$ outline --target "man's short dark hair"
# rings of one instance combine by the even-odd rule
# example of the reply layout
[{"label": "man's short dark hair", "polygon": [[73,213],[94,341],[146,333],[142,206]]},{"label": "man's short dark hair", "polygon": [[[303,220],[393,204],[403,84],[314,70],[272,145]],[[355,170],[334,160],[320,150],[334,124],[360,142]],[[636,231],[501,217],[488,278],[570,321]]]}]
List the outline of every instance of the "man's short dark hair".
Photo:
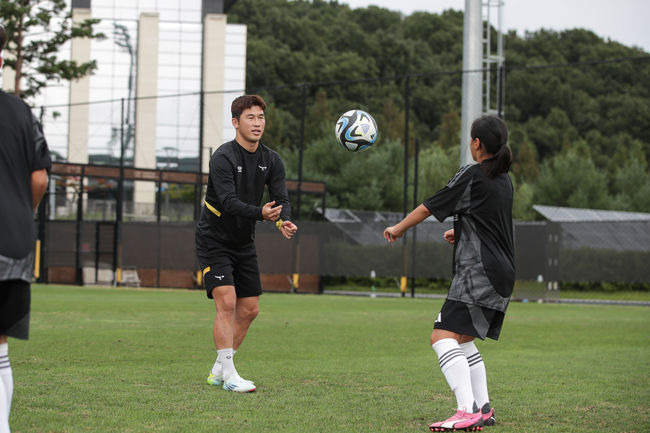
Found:
[{"label": "man's short dark hair", "polygon": [[244,95],[237,98],[232,102],[231,109],[232,117],[238,120],[240,119],[240,116],[243,111],[252,107],[257,106],[261,107],[264,112],[266,109],[266,104],[260,96],[256,95]]},{"label": "man's short dark hair", "polygon": [[6,31],[3,25],[1,23],[0,25],[0,52],[3,50],[6,43],[7,38]]}]

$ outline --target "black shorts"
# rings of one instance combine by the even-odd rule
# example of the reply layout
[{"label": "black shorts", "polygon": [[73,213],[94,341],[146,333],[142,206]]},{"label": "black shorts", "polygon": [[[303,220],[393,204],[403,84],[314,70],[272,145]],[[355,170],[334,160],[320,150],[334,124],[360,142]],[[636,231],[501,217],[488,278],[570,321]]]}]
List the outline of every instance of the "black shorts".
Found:
[{"label": "black shorts", "polygon": [[28,339],[29,333],[30,304],[31,298],[31,290],[30,283],[22,280],[9,280],[5,281],[0,281],[0,335],[8,336],[21,339]]},{"label": "black shorts", "polygon": [[451,300],[446,300],[434,324],[434,329],[441,329],[457,333],[463,335],[473,336],[483,340],[487,337],[497,341],[501,330],[505,315],[503,312],[496,310]]},{"label": "black shorts", "polygon": [[227,285],[234,285],[237,298],[258,296],[262,294],[262,289],[256,251],[254,243],[250,244],[242,247],[230,247],[222,245],[213,245],[210,249],[210,259],[204,259],[200,258],[202,268],[203,280],[203,284],[208,298],[213,299],[212,292],[215,287]]}]

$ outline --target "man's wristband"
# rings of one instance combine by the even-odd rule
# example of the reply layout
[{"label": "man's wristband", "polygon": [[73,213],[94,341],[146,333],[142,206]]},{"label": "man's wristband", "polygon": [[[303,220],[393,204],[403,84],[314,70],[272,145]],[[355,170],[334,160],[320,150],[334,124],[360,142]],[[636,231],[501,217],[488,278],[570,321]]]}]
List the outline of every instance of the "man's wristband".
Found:
[{"label": "man's wristband", "polygon": [[281,228],[283,224],[283,220],[282,219],[278,219],[275,223],[275,224],[278,229],[282,229]]}]

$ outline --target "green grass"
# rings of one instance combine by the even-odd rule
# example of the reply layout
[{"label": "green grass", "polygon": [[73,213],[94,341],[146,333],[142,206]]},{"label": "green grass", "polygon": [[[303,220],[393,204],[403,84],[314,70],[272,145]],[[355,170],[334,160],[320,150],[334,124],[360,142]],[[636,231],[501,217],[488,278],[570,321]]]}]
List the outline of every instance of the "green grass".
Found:
[{"label": "green grass", "polygon": [[[51,286],[33,286],[31,340],[11,340],[9,349],[16,384],[10,424],[15,432],[424,432],[428,423],[450,416],[456,401],[439,369],[428,340],[432,323],[443,301],[436,299],[382,298],[275,294],[265,294],[261,299],[261,312],[235,359],[239,372],[259,385],[255,394],[233,394],[204,383],[215,356],[211,334],[214,305],[199,291],[132,290]],[[500,341],[477,342],[487,367],[491,399],[496,411],[498,426],[486,429],[496,432],[645,432],[650,430],[650,311],[649,307],[511,303]]]}]

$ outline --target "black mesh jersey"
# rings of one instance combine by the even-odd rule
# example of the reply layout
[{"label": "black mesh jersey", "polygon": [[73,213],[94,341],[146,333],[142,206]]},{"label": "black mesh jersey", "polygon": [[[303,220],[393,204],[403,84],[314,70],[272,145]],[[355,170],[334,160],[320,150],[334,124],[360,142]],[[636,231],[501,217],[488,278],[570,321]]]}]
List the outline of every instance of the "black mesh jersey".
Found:
[{"label": "black mesh jersey", "polygon": [[448,299],[498,310],[505,312],[514,286],[515,273],[512,216],[513,188],[510,178],[506,172],[492,179],[488,178],[480,164],[462,166],[454,177],[441,189],[423,203],[440,222],[453,214],[455,236],[453,266],[453,278]]},{"label": "black mesh jersey", "polygon": [[283,206],[280,218],[284,220],[290,220],[291,210],[285,183],[285,169],[281,158],[277,152],[260,143],[255,153],[249,153],[234,140],[221,145],[210,159],[210,170],[204,206],[196,230],[196,245],[199,256],[209,255],[209,249],[215,242],[235,247],[249,244],[254,241],[256,222],[262,219],[262,202],[265,186],[268,187],[270,199]]},{"label": "black mesh jersey", "polygon": [[33,251],[35,243],[34,217],[31,186],[31,173],[41,169],[49,169],[51,162],[49,150],[40,125],[27,105],[21,100],[13,95],[0,91],[0,255],[8,259],[23,259]]}]

